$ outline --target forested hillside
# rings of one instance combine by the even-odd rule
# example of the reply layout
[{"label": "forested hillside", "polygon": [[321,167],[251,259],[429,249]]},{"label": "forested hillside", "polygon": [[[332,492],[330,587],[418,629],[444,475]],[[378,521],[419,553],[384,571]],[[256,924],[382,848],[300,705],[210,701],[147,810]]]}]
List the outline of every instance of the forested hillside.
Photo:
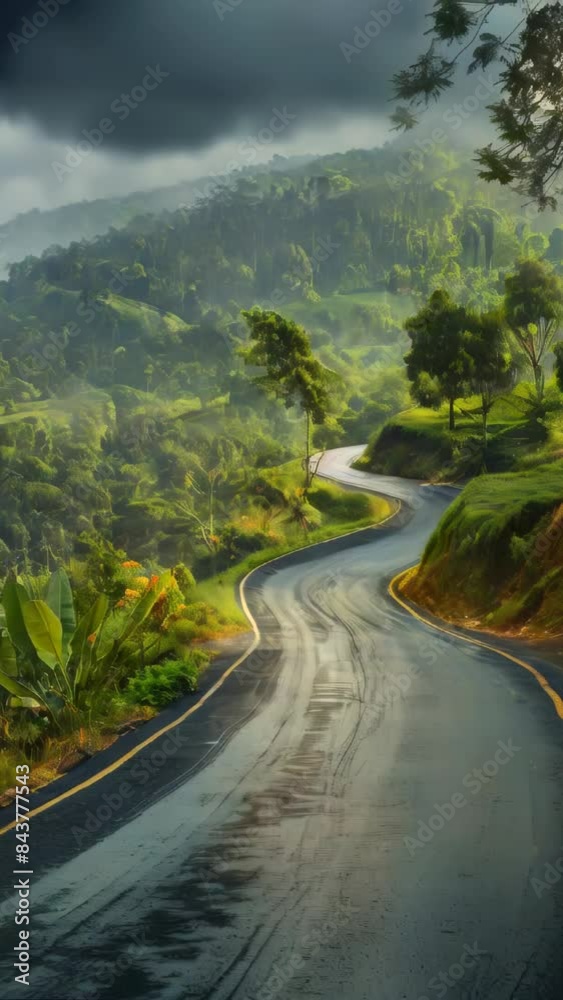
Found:
[{"label": "forested hillside", "polygon": [[[307,166],[241,177],[235,187],[222,185],[213,197],[200,200],[195,211],[181,210],[158,218],[140,215],[124,230],[111,232],[91,245],[72,246],[66,253],[49,252],[41,262],[26,259],[12,268],[6,296],[11,301],[25,295],[39,278],[86,292],[106,287],[111,266],[137,269],[139,282],[132,296],[177,313],[190,322],[197,313],[197,302],[223,306],[251,298],[267,300],[277,293],[310,295],[388,287],[397,292],[409,287],[423,293],[442,279],[468,287],[466,294],[475,297],[485,294],[476,275],[464,273],[478,269],[480,279],[510,265],[521,251],[547,249],[551,258],[560,259],[563,235],[551,217],[524,215],[517,197],[476,182],[470,165],[461,165],[453,156],[438,152],[425,159],[387,149],[328,156]],[[155,211],[149,195],[144,204],[148,212]],[[115,206],[106,202],[104,219]],[[140,197],[131,200],[138,209]]]},{"label": "forested hillside", "polygon": [[[0,534],[6,553],[24,553],[36,560],[48,545],[54,556],[71,553],[81,532],[95,531],[137,555],[165,558],[176,521],[169,508],[164,518],[155,497],[183,487],[194,451],[207,467],[215,467],[222,435],[245,456],[237,472],[275,463],[295,454],[296,424],[285,408],[256,389],[239,353],[247,335],[240,311],[258,303],[303,322],[323,363],[343,376],[343,387],[328,419],[315,431],[318,445],[364,441],[390,413],[409,403],[401,361],[409,342],[401,326],[418,301],[435,287],[444,287],[469,306],[489,309],[500,300],[503,276],[519,255],[533,253],[561,260],[563,228],[541,233],[520,215],[517,199],[475,182],[472,172],[453,157],[440,153],[411,168],[407,183],[402,180],[406,154],[386,149],[334,155],[314,163],[240,179],[236,188],[225,187],[190,210],[142,217],[95,240],[13,264],[7,281],[0,283],[3,492],[16,503],[16,515],[7,517]],[[61,498],[75,480],[89,496]],[[183,533],[183,558],[193,545]],[[41,513],[41,530],[34,520],[34,510]]]},{"label": "forested hillside", "polygon": [[172,211],[187,207],[210,197],[217,188],[235,184],[242,177],[253,176],[267,170],[296,170],[313,157],[287,157],[275,156],[269,166],[243,167],[233,174],[202,176],[190,181],[156,188],[149,191],[139,191],[119,197],[103,198],[71,204],[47,211],[36,209],[19,214],[0,225],[0,276],[5,278],[11,264],[31,255],[38,255],[46,251],[52,255],[73,242],[92,239],[112,229],[124,227],[137,216],[149,213],[156,215],[164,211]]}]

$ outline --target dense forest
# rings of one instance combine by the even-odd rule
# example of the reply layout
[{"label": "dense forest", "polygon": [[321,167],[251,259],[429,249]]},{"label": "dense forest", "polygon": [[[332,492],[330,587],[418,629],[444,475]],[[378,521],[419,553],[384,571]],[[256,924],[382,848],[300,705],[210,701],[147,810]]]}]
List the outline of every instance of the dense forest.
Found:
[{"label": "dense forest", "polygon": [[[241,310],[258,303],[304,322],[321,362],[342,375],[344,387],[326,424],[315,431],[317,445],[362,442],[392,410],[408,402],[402,360],[408,341],[401,324],[416,302],[436,287],[445,287],[469,305],[492,307],[500,297],[502,275],[522,252],[558,256],[563,230],[537,231],[513,210],[490,207],[491,193],[453,158],[438,154],[404,185],[398,181],[402,155],[383,150],[332,156],[284,175],[279,170],[240,180],[237,187],[225,187],[193,209],[142,217],[97,239],[16,263],[0,287],[3,416],[1,425],[4,493],[17,503],[0,530],[6,558],[29,558],[45,565],[46,554],[69,557],[78,538],[93,532],[138,557],[166,561],[177,548],[180,518],[169,504],[174,491],[183,491],[196,457],[205,472],[229,461],[237,471],[223,478],[217,496],[230,504],[245,471],[276,464],[294,455],[299,432],[291,412],[256,388],[240,354],[247,333]],[[195,559],[200,543],[196,529],[181,532],[182,559]]]},{"label": "dense forest", "polygon": [[264,171],[289,170],[297,169],[313,157],[282,157],[276,154],[269,165],[242,168],[234,174],[208,175],[189,181],[125,195],[73,203],[48,211],[36,209],[21,213],[0,224],[0,277],[7,276],[10,264],[32,254],[38,255],[46,251],[50,254],[57,253],[74,241],[93,239],[109,230],[122,228],[139,215],[148,212],[155,214],[189,207],[211,196],[218,187],[234,184],[239,177],[256,175]]}]

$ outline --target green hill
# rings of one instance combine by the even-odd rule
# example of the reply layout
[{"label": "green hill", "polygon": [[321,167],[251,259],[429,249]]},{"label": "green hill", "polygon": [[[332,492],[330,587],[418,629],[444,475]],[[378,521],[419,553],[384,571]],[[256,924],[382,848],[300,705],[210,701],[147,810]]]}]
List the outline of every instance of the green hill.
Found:
[{"label": "green hill", "polygon": [[415,406],[393,417],[374,435],[365,452],[356,464],[357,468],[382,474],[442,482],[459,481],[484,472],[499,472],[530,468],[552,458],[560,458],[563,447],[563,416],[559,395],[554,384],[550,388],[551,407],[544,418],[535,416],[530,405],[531,386],[523,383],[496,401],[490,416],[487,448],[483,446],[479,398],[473,397],[458,402],[455,432],[448,431],[448,412],[445,404],[436,410]]},{"label": "green hill", "polygon": [[469,484],[447,512],[428,544],[420,568],[404,585],[406,595],[441,616],[460,623],[482,624],[487,627],[556,635],[563,633],[563,462],[557,461],[525,472],[478,477]]}]

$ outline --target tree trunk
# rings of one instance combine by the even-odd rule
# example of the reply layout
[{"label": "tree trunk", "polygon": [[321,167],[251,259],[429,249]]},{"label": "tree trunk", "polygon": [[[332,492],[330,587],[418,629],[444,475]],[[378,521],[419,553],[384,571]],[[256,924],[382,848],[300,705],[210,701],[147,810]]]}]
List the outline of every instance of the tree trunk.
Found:
[{"label": "tree trunk", "polygon": [[306,411],[306,446],[305,469],[305,491],[309,489],[311,481],[310,464],[310,415],[309,411]]},{"label": "tree trunk", "polygon": [[535,364],[533,369],[534,379],[538,402],[541,403],[543,399],[545,382],[543,370],[540,364]]},{"label": "tree trunk", "polygon": [[450,397],[449,404],[449,427],[450,431],[455,431],[455,420],[454,403],[454,399]]},{"label": "tree trunk", "polygon": [[211,483],[209,503],[209,534],[212,535],[214,534],[214,485],[215,484]]}]

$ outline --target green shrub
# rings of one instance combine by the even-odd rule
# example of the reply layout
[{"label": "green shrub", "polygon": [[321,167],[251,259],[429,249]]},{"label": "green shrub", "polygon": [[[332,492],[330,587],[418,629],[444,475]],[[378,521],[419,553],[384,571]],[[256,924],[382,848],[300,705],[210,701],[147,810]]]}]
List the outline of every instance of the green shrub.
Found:
[{"label": "green shrub", "polygon": [[17,758],[9,751],[2,749],[0,752],[0,789],[16,788],[16,767],[17,763],[26,763],[27,761],[21,749],[19,749]]},{"label": "green shrub", "polygon": [[313,486],[309,493],[310,503],[323,514],[328,516],[335,520],[346,522],[368,518],[372,511],[372,501],[369,495],[361,493],[345,492],[325,484]]},{"label": "green shrub", "polygon": [[209,661],[208,655],[201,650],[194,650],[180,659],[170,659],[146,667],[129,679],[126,692],[132,702],[157,708],[163,708],[184,695],[197,691],[199,673]]},{"label": "green shrub", "polygon": [[216,612],[212,605],[205,602],[196,602],[187,606],[183,611],[183,618],[200,626],[204,626],[216,623]]},{"label": "green shrub", "polygon": [[245,531],[232,524],[227,524],[221,533],[219,547],[217,551],[211,554],[207,553],[195,562],[196,576],[200,579],[224,570],[234,563],[241,561],[248,555],[268,547],[270,540],[265,532],[257,531]]},{"label": "green shrub", "polygon": [[185,598],[195,586],[196,582],[191,570],[182,563],[180,563],[174,566],[173,573],[178,585],[180,591]]},{"label": "green shrub", "polygon": [[27,754],[31,754],[40,750],[48,736],[48,719],[20,709],[9,719],[6,729],[6,736],[9,743],[22,750]]},{"label": "green shrub", "polygon": [[181,618],[173,623],[171,630],[175,647],[176,649],[190,645],[199,634],[200,628],[194,621],[185,618]]}]

